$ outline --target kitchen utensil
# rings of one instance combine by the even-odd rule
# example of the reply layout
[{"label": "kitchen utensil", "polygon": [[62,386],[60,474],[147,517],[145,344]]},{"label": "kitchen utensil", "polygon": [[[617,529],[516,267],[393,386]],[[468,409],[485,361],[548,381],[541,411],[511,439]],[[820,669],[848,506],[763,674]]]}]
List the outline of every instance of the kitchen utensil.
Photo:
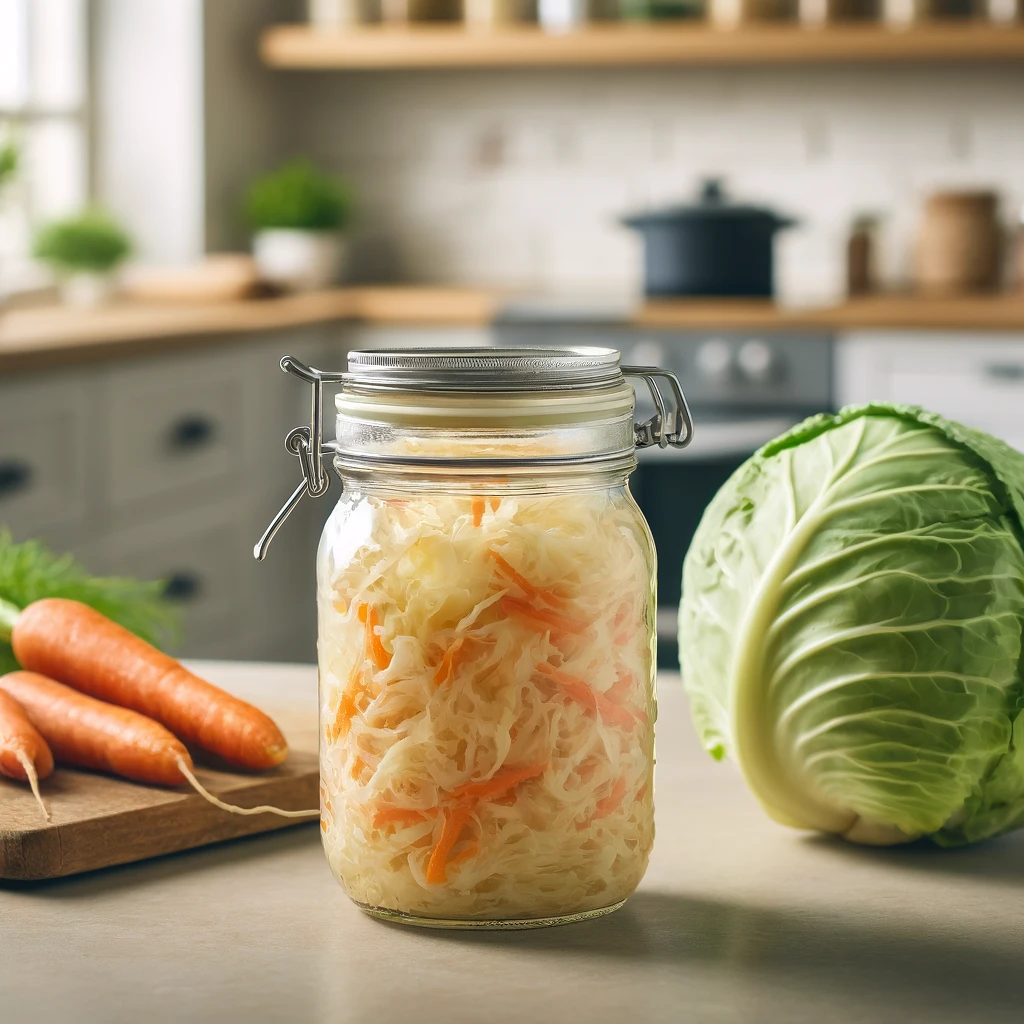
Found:
[{"label": "kitchen utensil", "polygon": [[914,281],[917,288],[925,292],[953,294],[994,289],[999,284],[1000,270],[1001,230],[998,218],[998,196],[991,190],[946,191],[933,194],[927,199],[915,247],[914,262]]},{"label": "kitchen utensil", "polygon": [[641,233],[644,246],[645,293],[650,296],[736,296],[767,297],[773,294],[773,240],[777,231],[795,225],[795,221],[766,208],[729,203],[718,179],[705,180],[698,203],[638,213],[623,218],[622,223]]},{"label": "kitchen utensil", "polygon": [[[0,878],[24,881],[67,876],[299,824],[308,819],[287,819],[271,814],[240,816],[215,808],[190,788],[163,789],[91,772],[59,767],[43,784],[43,793],[54,819],[46,824],[28,789],[0,777]],[[317,807],[319,778],[315,705],[289,699],[284,691],[270,701],[262,688],[258,698],[286,733],[291,750],[284,765],[258,775],[200,768],[196,773],[206,789],[222,799],[239,806],[272,805],[287,809]],[[241,690],[239,696],[254,696]]]}]

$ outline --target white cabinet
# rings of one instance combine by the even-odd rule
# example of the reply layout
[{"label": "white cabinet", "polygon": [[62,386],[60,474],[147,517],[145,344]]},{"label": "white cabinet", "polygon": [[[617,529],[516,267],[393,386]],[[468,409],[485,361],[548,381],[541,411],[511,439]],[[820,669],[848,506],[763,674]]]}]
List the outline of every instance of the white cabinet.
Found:
[{"label": "white cabinet", "polygon": [[841,404],[865,402],[875,400],[919,405],[948,417],[989,432],[1024,451],[1024,334],[1004,335],[971,335],[899,332],[853,334],[840,339],[836,352],[837,394]]}]

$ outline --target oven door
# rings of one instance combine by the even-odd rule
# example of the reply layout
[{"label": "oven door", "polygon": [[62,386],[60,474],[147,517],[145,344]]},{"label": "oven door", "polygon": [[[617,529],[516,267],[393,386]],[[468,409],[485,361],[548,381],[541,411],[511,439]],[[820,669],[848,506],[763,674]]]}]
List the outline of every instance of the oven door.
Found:
[{"label": "oven door", "polygon": [[638,452],[638,467],[630,479],[630,489],[645,515],[655,541],[658,557],[658,666],[678,669],[676,618],[681,592],[682,563],[704,509],[732,473],[758,448],[803,419],[803,411],[789,416],[779,413],[763,416],[704,414],[695,410],[696,427],[692,444],[685,449],[644,449]]}]

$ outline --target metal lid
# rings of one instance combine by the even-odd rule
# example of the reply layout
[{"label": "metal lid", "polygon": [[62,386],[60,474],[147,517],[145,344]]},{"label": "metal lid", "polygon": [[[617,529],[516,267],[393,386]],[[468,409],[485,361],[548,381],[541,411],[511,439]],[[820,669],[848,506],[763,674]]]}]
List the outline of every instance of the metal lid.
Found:
[{"label": "metal lid", "polygon": [[450,391],[527,392],[608,387],[623,382],[619,351],[610,348],[574,346],[561,348],[538,347],[453,349],[445,348],[357,350],[348,354],[348,384],[373,388]]}]

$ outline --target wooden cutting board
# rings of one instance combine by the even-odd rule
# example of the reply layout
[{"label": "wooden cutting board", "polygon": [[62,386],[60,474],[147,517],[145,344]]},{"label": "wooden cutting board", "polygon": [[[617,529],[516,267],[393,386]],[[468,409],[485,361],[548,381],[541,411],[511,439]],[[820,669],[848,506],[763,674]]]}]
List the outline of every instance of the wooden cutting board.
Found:
[{"label": "wooden cutting board", "polygon": [[[172,790],[136,784],[96,773],[60,768],[40,784],[53,820],[47,824],[26,786],[0,777],[0,879],[26,881],[61,877],[317,820],[284,818],[273,814],[242,816],[219,810],[186,786]],[[268,804],[290,810],[319,806],[316,708],[316,672],[312,667],[208,662],[190,664],[198,674],[263,708],[273,716],[289,741],[290,753],[285,764],[268,773],[238,774],[197,765],[197,776],[205,787],[225,801],[242,806]]]}]

